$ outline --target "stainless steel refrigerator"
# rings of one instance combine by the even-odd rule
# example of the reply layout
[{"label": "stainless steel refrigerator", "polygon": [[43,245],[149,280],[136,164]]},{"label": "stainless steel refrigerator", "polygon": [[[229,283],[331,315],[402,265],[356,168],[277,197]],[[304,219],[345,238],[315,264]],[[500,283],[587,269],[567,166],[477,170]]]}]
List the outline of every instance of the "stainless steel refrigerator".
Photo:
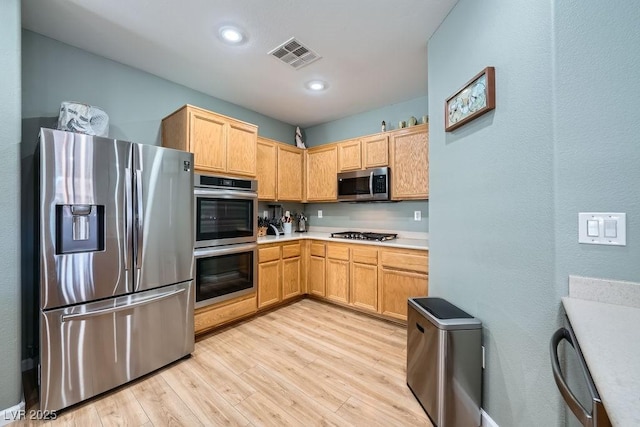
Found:
[{"label": "stainless steel refrigerator", "polygon": [[40,362],[40,406],[42,410],[58,410],[99,394],[159,368],[192,352],[194,347],[193,278],[193,155],[182,151],[43,128],[40,133],[39,152]]}]

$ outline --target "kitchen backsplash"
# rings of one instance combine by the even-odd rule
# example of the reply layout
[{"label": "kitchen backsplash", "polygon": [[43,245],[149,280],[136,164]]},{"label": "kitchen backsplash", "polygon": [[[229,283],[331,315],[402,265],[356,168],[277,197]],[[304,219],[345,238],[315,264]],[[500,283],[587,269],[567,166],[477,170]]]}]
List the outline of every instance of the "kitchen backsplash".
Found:
[{"label": "kitchen backsplash", "polygon": [[[258,209],[258,215],[262,217],[264,211],[272,212],[268,205],[281,205],[284,212],[288,210],[292,213],[297,212],[304,212],[308,219],[308,226],[313,227],[336,227],[344,230],[351,229],[381,230],[397,232],[402,231],[428,233],[428,201],[403,201],[401,202],[344,203],[314,203],[308,204],[281,202],[259,202]],[[415,211],[420,211],[421,221],[415,221],[414,217]],[[322,218],[318,218],[318,210],[322,210]]]},{"label": "kitchen backsplash", "polygon": [[[345,230],[354,228],[376,230],[423,232],[429,232],[428,201],[405,201],[395,203],[391,202],[353,203],[316,203],[304,205],[309,221],[309,226],[330,227],[339,227]],[[414,211],[420,211],[421,221],[414,221]],[[318,218],[318,210],[322,210],[322,218]]]}]

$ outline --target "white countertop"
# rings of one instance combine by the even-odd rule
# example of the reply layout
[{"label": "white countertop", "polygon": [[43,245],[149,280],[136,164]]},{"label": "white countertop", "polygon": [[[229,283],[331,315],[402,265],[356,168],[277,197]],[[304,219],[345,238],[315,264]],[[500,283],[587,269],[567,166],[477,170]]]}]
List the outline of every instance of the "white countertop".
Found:
[{"label": "white countertop", "polygon": [[286,234],[278,236],[270,235],[258,237],[258,244],[272,243],[305,239],[322,240],[326,241],[370,245],[398,248],[409,249],[428,250],[428,239],[397,238],[392,240],[381,242],[339,238],[331,238],[331,233],[325,232],[308,231],[310,232],[300,233],[295,232],[291,234]]},{"label": "white countertop", "polygon": [[[615,282],[572,277],[571,279],[583,281],[570,292],[570,296],[562,298],[563,305],[570,321],[590,372],[613,426],[640,426],[640,306],[636,305],[637,297],[640,293],[640,285],[634,286],[628,282],[618,282],[622,285],[617,292]],[[620,293],[628,295],[628,305],[622,305],[610,302],[619,300]],[[602,295],[602,286],[609,287],[612,292],[607,296]],[[573,297],[580,294],[580,298]]]}]

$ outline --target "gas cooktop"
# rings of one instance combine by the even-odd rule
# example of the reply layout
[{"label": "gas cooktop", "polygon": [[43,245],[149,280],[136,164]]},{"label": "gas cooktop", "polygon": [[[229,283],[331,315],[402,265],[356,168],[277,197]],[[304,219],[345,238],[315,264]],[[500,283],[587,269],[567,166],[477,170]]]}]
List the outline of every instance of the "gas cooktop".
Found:
[{"label": "gas cooktop", "polygon": [[397,236],[397,234],[387,233],[360,232],[350,231],[346,231],[344,232],[332,233],[331,237],[337,238],[341,238],[362,240],[383,241],[395,239]]}]

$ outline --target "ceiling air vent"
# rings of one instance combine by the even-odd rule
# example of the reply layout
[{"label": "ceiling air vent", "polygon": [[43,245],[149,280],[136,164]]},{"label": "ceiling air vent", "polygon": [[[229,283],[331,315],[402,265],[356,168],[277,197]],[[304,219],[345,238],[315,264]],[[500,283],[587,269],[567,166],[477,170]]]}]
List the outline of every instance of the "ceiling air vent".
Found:
[{"label": "ceiling air vent", "polygon": [[315,61],[321,58],[319,55],[303,45],[299,41],[294,38],[291,38],[268,53],[283,62],[296,69],[298,69]]}]

